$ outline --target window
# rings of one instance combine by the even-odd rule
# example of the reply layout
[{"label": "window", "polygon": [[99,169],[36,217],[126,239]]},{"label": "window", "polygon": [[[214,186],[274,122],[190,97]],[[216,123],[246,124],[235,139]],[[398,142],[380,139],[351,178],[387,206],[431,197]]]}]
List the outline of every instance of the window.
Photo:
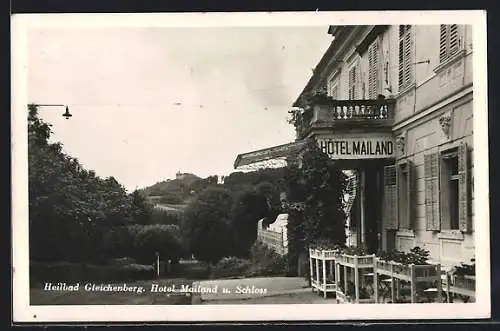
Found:
[{"label": "window", "polygon": [[368,49],[368,63],[369,67],[368,74],[368,97],[371,99],[375,99],[380,92],[380,68],[379,43],[377,38],[370,46]]},{"label": "window", "polygon": [[469,158],[467,145],[463,143],[456,148],[440,153],[436,153],[424,156],[424,162],[425,182],[426,188],[425,192],[426,214],[426,229],[431,231],[450,230],[459,230],[463,232],[471,232],[471,222],[470,207],[471,203],[469,174],[470,170],[468,163]]},{"label": "window", "polygon": [[459,37],[459,26],[455,24],[456,25],[440,25],[440,51],[439,55],[440,63],[446,62],[450,58],[457,54],[462,47],[461,43],[461,39]]},{"label": "window", "polygon": [[348,85],[349,95],[348,93],[349,100],[353,100],[357,98],[358,96],[358,83],[360,74],[359,71],[359,67],[358,62],[354,62],[356,63],[350,67],[348,75]]},{"label": "window", "polygon": [[412,25],[399,25],[399,73],[398,78],[399,86],[400,90],[405,88],[413,83],[413,50],[412,29]]},{"label": "window", "polygon": [[385,228],[388,230],[408,230],[413,228],[414,211],[413,213],[414,198],[413,193],[416,189],[413,162],[406,160],[401,162],[397,165],[393,165],[384,167],[384,214]]},{"label": "window", "polygon": [[409,166],[407,162],[398,165],[398,211],[399,229],[410,229],[411,227],[409,208],[409,205],[411,201],[409,194],[410,192],[410,185],[409,181],[410,179],[409,170]]},{"label": "window", "polygon": [[456,150],[452,150],[447,152],[441,156],[441,169],[442,173],[441,178],[441,191],[440,189],[441,197],[441,229],[446,230],[459,230],[459,185],[458,162],[458,155]]}]

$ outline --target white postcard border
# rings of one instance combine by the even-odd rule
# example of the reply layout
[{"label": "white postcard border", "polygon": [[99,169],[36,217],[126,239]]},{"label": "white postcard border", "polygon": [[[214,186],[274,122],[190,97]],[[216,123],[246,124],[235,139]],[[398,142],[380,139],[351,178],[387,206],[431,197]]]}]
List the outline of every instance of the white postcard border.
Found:
[{"label": "white postcard border", "polygon": [[[166,322],[181,321],[224,321],[309,320],[451,319],[490,318],[490,266],[488,150],[488,121],[486,53],[486,11],[383,11],[377,12],[240,13],[151,14],[30,14],[14,15],[12,21],[12,84],[13,88],[12,103],[12,176],[13,292],[13,322],[125,322],[158,321]],[[414,305],[404,304],[320,305],[308,304],[286,305],[206,305],[184,306],[98,306],[94,305],[80,306],[29,306],[28,215],[27,123],[26,113],[27,60],[26,31],[39,27],[70,28],[169,26],[184,27],[191,26],[301,26],[371,24],[381,24],[433,24],[456,23],[473,24],[474,70],[474,169],[476,236],[475,240],[477,275],[476,302],[464,304],[422,304]]]}]

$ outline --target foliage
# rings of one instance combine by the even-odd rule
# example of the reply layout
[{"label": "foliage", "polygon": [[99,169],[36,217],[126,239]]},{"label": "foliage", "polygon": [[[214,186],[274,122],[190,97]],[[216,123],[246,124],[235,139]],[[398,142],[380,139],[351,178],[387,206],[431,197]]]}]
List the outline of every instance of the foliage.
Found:
[{"label": "foliage", "polygon": [[470,264],[462,262],[459,266],[455,266],[452,272],[454,275],[461,276],[469,275],[471,276],[475,276],[476,272],[475,264],[475,260],[473,257]]},{"label": "foliage", "polygon": [[293,109],[288,112],[290,116],[287,123],[294,125],[294,127],[298,128],[309,123],[313,116],[313,104],[326,104],[333,99],[327,95],[326,91],[320,90],[306,95],[300,100],[301,108],[297,108]]},{"label": "foliage", "polygon": [[353,256],[359,256],[368,255],[368,251],[365,249],[361,247],[355,247],[349,246],[351,247],[346,247],[342,249],[342,254]]},{"label": "foliage", "polygon": [[413,248],[407,253],[395,250],[391,251],[381,252],[378,257],[382,260],[387,261],[391,261],[405,265],[412,265],[410,264],[419,265],[428,265],[429,251],[423,249],[417,246]]},{"label": "foliage", "polygon": [[201,261],[216,264],[222,257],[231,255],[233,247],[232,233],[229,222],[229,212],[233,202],[233,197],[230,191],[222,187],[209,187],[198,195],[198,197],[188,205],[184,212],[182,222],[182,236],[191,252]]},{"label": "foliage", "polygon": [[285,183],[283,182],[285,170],[284,168],[268,168],[264,169],[260,169],[256,171],[246,172],[234,172],[232,173],[224,179],[224,186],[234,191],[238,190],[240,188],[244,189],[250,187],[254,187],[262,183],[267,183],[275,187],[275,190],[281,192],[285,187]]},{"label": "foliage", "polygon": [[340,252],[342,252],[345,248],[345,244],[336,243],[331,240],[327,239],[320,239],[311,243],[309,247],[312,248],[320,250],[336,250]]},{"label": "foliage", "polygon": [[62,282],[101,281],[109,282],[110,280],[117,281],[147,280],[154,278],[154,270],[152,265],[129,264],[119,265],[95,265],[91,264],[84,266],[80,263],[58,262],[30,262],[30,282],[32,285],[49,282],[57,283]]},{"label": "foliage", "polygon": [[51,135],[51,125],[39,118],[37,106],[29,104],[28,123],[29,206],[30,245],[30,259],[41,261],[70,261],[82,263],[102,263],[110,258],[126,254],[131,240],[121,227],[136,223],[147,224],[150,218],[151,207],[138,191],[128,194],[123,186],[114,177],[102,178],[96,175],[94,171],[85,169],[76,158],[64,153],[62,144],[49,142]]},{"label": "foliage", "polygon": [[181,222],[182,218],[181,214],[178,212],[170,212],[165,210],[159,209],[154,209],[151,213],[149,224],[173,224],[179,226],[181,226]]},{"label": "foliage", "polygon": [[153,210],[153,206],[148,202],[144,195],[137,190],[131,193],[132,212],[132,216],[134,223],[141,224],[149,224],[152,217]]},{"label": "foliage", "polygon": [[278,254],[273,250],[258,242],[256,242],[251,248],[250,258],[252,262],[252,265],[246,273],[246,277],[267,276],[284,276],[287,271],[287,265],[288,261],[287,256],[282,256]]},{"label": "foliage", "polygon": [[193,174],[185,174],[183,178],[179,179],[169,180],[158,182],[151,186],[145,188],[141,190],[146,196],[167,196],[171,197],[176,196],[182,201],[190,196],[190,185],[201,178]]},{"label": "foliage", "polygon": [[142,263],[150,264],[156,262],[156,253],[159,253],[161,261],[173,260],[172,261],[177,263],[182,255],[182,246],[180,240],[180,228],[175,225],[150,225],[142,227],[135,236],[134,245],[134,252],[133,257]]},{"label": "foliage", "polygon": [[230,210],[230,225],[232,229],[234,244],[234,254],[239,257],[248,257],[250,253],[250,248],[257,238],[257,224],[259,220],[269,215],[270,209],[267,202],[266,196],[254,190],[246,190],[241,192],[236,196],[235,201]]},{"label": "foliage", "polygon": [[51,133],[50,126],[38,117],[36,106],[30,104],[28,120],[29,203],[30,227],[30,258],[42,260],[88,261],[99,258],[102,238],[104,231],[111,226],[129,221],[131,207],[130,200],[123,187],[112,178],[102,179],[96,176],[94,172],[83,169],[78,160],[63,153],[61,144],[57,143],[52,144],[48,142]]},{"label": "foliage", "polygon": [[323,239],[328,240],[337,245],[344,245],[346,240],[345,232],[346,216],[343,209],[343,198],[346,182],[346,178],[342,171],[318,148],[312,139],[307,145],[302,155],[300,164],[292,162],[286,169],[285,179],[288,188],[287,197],[288,201],[286,210],[289,215],[288,229],[289,243],[289,252],[292,262],[297,261],[299,255],[305,253],[306,248],[315,241]]},{"label": "foliage", "polygon": [[179,194],[175,193],[165,193],[159,197],[159,203],[166,204],[181,204],[184,202],[182,197]]},{"label": "foliage", "polygon": [[251,260],[235,257],[225,257],[219,261],[215,267],[213,271],[213,278],[231,278],[240,277],[250,268],[251,264]]}]

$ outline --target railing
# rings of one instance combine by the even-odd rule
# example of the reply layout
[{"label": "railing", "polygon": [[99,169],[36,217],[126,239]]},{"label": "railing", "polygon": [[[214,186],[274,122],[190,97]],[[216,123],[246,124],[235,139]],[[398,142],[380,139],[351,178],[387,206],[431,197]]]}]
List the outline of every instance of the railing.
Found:
[{"label": "railing", "polygon": [[469,275],[462,276],[452,275],[448,275],[446,284],[447,296],[448,302],[452,302],[452,298],[455,296],[461,296],[463,300],[467,300],[464,302],[475,301],[475,295],[476,281],[475,276]]},{"label": "railing", "polygon": [[475,301],[475,276],[468,275],[460,276],[444,275],[440,264],[408,265],[391,261],[382,260],[374,255],[352,255],[344,254],[337,250],[328,250],[309,248],[310,268],[310,278],[313,291],[319,291],[326,298],[328,293],[334,293],[338,303],[395,303],[454,302],[455,297],[465,302]]},{"label": "railing", "polygon": [[408,290],[410,297],[406,300],[412,303],[416,303],[423,300],[430,301],[442,302],[441,265],[412,265],[414,264],[406,265],[392,261],[386,261],[377,258],[375,261],[375,267],[374,271],[375,275],[374,282],[375,297],[376,303],[383,302],[388,298],[392,303],[401,302],[403,295],[403,288]]},{"label": "railing", "polygon": [[370,99],[364,100],[340,100],[329,99],[313,105],[300,115],[296,124],[297,133],[301,139],[308,134],[311,129],[329,127],[341,128],[343,126],[350,128],[357,125],[361,125],[365,127],[388,127],[392,126],[394,119],[395,106],[396,104],[395,99],[388,99],[374,100]]}]

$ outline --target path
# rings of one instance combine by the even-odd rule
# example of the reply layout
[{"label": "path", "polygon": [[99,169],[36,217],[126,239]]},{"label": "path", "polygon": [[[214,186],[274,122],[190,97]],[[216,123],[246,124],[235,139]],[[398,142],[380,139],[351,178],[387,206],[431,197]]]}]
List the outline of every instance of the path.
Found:
[{"label": "path", "polygon": [[[200,291],[193,296],[193,304],[226,304],[245,303],[249,304],[260,303],[335,303],[335,300],[331,299],[326,300],[313,293],[306,280],[301,277],[262,277],[260,278],[228,279],[201,281],[193,283],[193,288]],[[207,290],[211,290],[211,293],[202,293]]]}]

